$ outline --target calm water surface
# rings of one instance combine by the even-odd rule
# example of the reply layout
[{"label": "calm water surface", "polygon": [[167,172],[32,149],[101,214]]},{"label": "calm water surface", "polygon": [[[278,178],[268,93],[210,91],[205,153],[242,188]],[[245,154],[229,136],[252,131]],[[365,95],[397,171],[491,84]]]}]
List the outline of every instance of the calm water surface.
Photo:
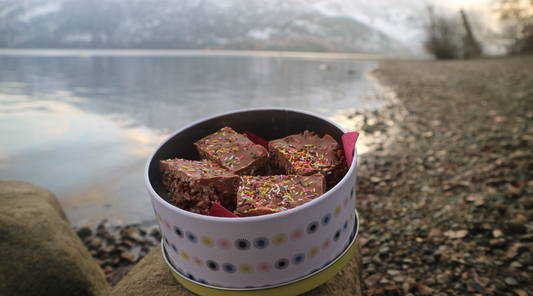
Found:
[{"label": "calm water surface", "polygon": [[154,219],[143,175],[144,166],[149,155],[158,144],[174,131],[205,117],[232,110],[261,107],[282,107],[302,109],[333,118],[349,110],[372,107],[380,102],[365,99],[373,96],[374,88],[366,73],[378,64],[372,61],[303,59],[293,58],[206,56],[145,56],[141,57],[129,56],[0,56],[0,179],[28,181],[49,189],[58,197],[74,226],[97,222],[105,218],[114,223],[135,223]]}]

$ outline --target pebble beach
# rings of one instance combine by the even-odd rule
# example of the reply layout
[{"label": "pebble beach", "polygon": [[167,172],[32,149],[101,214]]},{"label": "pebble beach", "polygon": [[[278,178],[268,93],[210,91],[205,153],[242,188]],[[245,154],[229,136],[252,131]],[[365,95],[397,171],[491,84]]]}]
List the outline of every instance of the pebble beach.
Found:
[{"label": "pebble beach", "polygon": [[[357,208],[361,221],[359,237],[363,248],[363,295],[533,295],[533,56],[445,61],[383,61],[371,75],[395,93],[396,99],[380,109],[351,115],[366,118],[357,129],[363,138],[379,136],[382,141],[372,150],[359,157],[357,177]],[[83,227],[75,230],[107,276],[108,283],[112,287],[161,240],[153,225],[135,225],[112,227],[103,222],[96,227]]]},{"label": "pebble beach", "polygon": [[[360,158],[357,185],[357,208],[362,219],[360,236],[363,247],[363,295],[533,295],[533,56],[505,58],[444,61],[392,61],[382,63],[374,73],[380,82],[392,88],[400,102],[373,113],[372,125],[363,128],[371,132],[381,130],[387,139],[381,150],[366,153]],[[394,122],[394,129],[385,128],[390,121]]]}]

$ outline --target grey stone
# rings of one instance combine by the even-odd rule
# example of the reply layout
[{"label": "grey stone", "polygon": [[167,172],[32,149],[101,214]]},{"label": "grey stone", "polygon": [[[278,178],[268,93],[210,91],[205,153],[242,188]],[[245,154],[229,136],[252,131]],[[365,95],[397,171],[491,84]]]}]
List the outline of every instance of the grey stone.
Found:
[{"label": "grey stone", "polygon": [[505,195],[501,193],[491,193],[490,196],[491,199],[495,201],[501,201],[505,199]]},{"label": "grey stone", "polygon": [[416,230],[420,229],[421,226],[421,222],[423,222],[419,219],[414,219],[411,223],[412,228],[415,230]]},{"label": "grey stone", "polygon": [[379,281],[379,285],[387,285],[391,282],[389,280],[385,278],[381,278]]},{"label": "grey stone", "polygon": [[388,271],[387,269],[387,274],[389,274],[391,276],[395,276],[400,274],[400,270],[396,270],[390,269]]},{"label": "grey stone", "polygon": [[98,238],[93,238],[95,239],[92,239],[89,245],[90,248],[93,249],[99,249],[102,245],[102,240]]},{"label": "grey stone", "polygon": [[85,226],[76,230],[77,235],[83,240],[84,239],[91,236],[93,233],[90,227],[86,226]]},{"label": "grey stone", "polygon": [[518,233],[523,233],[526,231],[526,227],[524,221],[521,219],[513,219],[509,221],[506,224],[511,231]]},{"label": "grey stone", "polygon": [[519,284],[519,283],[515,278],[511,277],[506,277],[504,280],[507,286],[512,286],[510,287],[518,286]]},{"label": "grey stone", "polygon": [[[112,296],[141,295],[162,295],[191,296],[196,295],[188,290],[180,284],[172,274],[165,262],[159,245],[149,253],[115,286],[111,292]],[[336,275],[324,283],[300,295],[307,296],[334,295],[354,295],[358,296],[362,295],[361,288],[362,263],[361,260],[361,246],[358,239],[356,245],[354,254],[345,267]]]},{"label": "grey stone", "polygon": [[398,275],[393,277],[393,281],[395,281],[397,283],[403,283],[407,278],[407,276],[403,275]]},{"label": "grey stone", "polygon": [[390,249],[388,245],[385,245],[379,248],[379,254],[381,255],[385,255],[389,253],[390,251]]},{"label": "grey stone", "polygon": [[450,276],[448,274],[444,273],[437,275],[436,278],[437,283],[447,286],[451,281]]},{"label": "grey stone", "polygon": [[519,255],[518,261],[523,264],[529,265],[533,264],[533,259],[531,253],[527,252],[525,252]]},{"label": "grey stone", "polygon": [[127,261],[131,262],[135,262],[135,257],[131,252],[127,251],[120,253],[120,257],[126,260]]},{"label": "grey stone", "polygon": [[0,295],[109,295],[109,289],[103,273],[98,265],[93,259],[70,224],[63,210],[54,195],[45,189],[26,182],[8,181],[0,181],[0,253]]}]

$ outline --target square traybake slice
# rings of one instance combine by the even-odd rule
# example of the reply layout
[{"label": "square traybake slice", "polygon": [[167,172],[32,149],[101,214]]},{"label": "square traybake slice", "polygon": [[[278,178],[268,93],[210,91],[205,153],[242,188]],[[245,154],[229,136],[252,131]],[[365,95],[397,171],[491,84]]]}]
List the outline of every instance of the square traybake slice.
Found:
[{"label": "square traybake slice", "polygon": [[343,178],[347,171],[347,165],[342,147],[330,136],[326,134],[324,137],[320,137],[313,132],[306,131],[302,133],[275,140],[269,142],[269,147],[271,164],[275,169],[278,174],[292,175],[291,174],[306,176],[316,174],[321,174],[325,177],[328,190],[334,186]]},{"label": "square traybake slice", "polygon": [[292,175],[277,175],[275,176],[242,176],[237,197],[237,208],[234,213],[238,216],[243,217],[264,215],[288,210],[312,201],[326,192],[326,185],[323,175],[300,176]]},{"label": "square traybake slice", "polygon": [[245,135],[238,133],[229,127],[224,127],[215,133],[207,136],[195,143],[201,157],[217,163],[222,167],[239,175],[256,175],[265,174],[268,170],[268,153],[266,149],[260,145],[254,143]]},{"label": "square traybake slice", "polygon": [[168,196],[174,205],[191,212],[208,215],[213,202],[217,202],[232,212],[236,206],[236,196],[240,177],[210,161],[194,161],[175,158],[176,159],[160,160],[160,169],[163,173],[163,185],[168,192]]}]

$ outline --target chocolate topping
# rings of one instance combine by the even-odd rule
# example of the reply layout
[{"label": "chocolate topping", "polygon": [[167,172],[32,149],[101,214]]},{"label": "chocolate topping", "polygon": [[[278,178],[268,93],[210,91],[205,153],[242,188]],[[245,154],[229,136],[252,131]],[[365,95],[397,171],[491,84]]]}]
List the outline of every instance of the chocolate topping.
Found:
[{"label": "chocolate topping", "polygon": [[269,142],[271,162],[273,166],[277,168],[279,173],[284,174],[310,175],[319,173],[325,176],[329,189],[340,181],[347,171],[347,167],[342,148],[332,137],[327,134],[321,138],[313,132],[305,131],[304,133],[288,136],[282,139],[274,140]]},{"label": "chocolate topping", "polygon": [[267,170],[268,162],[268,153],[265,148],[254,143],[244,135],[236,132],[229,127],[224,127],[214,134],[207,136],[195,143],[201,157],[217,163],[222,167],[235,173],[241,175],[253,175],[262,173]]},{"label": "chocolate topping", "polygon": [[302,176],[290,175],[277,175],[275,176],[242,176],[237,198],[237,208],[234,213],[240,217],[263,215],[288,210],[299,206],[309,202],[326,192],[325,178],[321,175]]}]

